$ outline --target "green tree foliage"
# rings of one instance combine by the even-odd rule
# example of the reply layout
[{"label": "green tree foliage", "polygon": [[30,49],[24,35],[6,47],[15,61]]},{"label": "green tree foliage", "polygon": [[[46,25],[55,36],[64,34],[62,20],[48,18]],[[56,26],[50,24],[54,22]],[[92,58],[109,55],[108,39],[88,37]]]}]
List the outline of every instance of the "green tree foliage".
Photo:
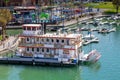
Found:
[{"label": "green tree foliage", "polygon": [[7,5],[9,1],[10,0],[4,0],[6,4],[6,7]]},{"label": "green tree foliage", "polygon": [[43,12],[40,14],[40,18],[43,19],[48,19],[49,18],[49,14]]},{"label": "green tree foliage", "polygon": [[12,18],[12,16],[9,9],[0,9],[0,25],[2,28],[2,36],[3,38],[1,39],[5,39],[6,33],[6,25]]},{"label": "green tree foliage", "polygon": [[120,0],[113,0],[112,2],[114,6],[116,8],[116,12],[117,14],[120,6]]}]

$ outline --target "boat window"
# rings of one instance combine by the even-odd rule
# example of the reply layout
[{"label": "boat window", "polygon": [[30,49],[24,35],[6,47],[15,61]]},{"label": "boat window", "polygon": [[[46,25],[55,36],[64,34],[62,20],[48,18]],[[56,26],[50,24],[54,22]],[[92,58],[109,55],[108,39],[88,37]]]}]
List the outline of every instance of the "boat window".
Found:
[{"label": "boat window", "polygon": [[39,52],[39,48],[37,48],[37,52]]},{"label": "boat window", "polygon": [[56,42],[59,43],[59,40],[57,38]]},{"label": "boat window", "polygon": [[63,43],[64,43],[64,40],[60,41]]},{"label": "boat window", "polygon": [[48,37],[46,41],[49,42],[49,41]]},{"label": "boat window", "polygon": [[23,30],[26,30],[26,27],[23,27]]},{"label": "boat window", "polygon": [[46,52],[49,52],[49,49],[47,48]]},{"label": "boat window", "polygon": [[27,27],[27,30],[31,30],[31,27]]},{"label": "boat window", "polygon": [[69,45],[69,40],[67,40],[67,45]]},{"label": "boat window", "polygon": [[55,40],[51,39],[52,42],[55,42],[53,41]]},{"label": "boat window", "polygon": [[42,48],[42,52],[44,52],[44,48]]},{"label": "boat window", "polygon": [[44,39],[42,39],[42,42],[44,42]]},{"label": "boat window", "polygon": [[36,27],[32,27],[32,31],[36,31]]},{"label": "boat window", "polygon": [[32,48],[32,51],[34,51],[34,48]]},{"label": "boat window", "polygon": [[27,48],[27,51],[29,51],[29,48]]},{"label": "boat window", "polygon": [[36,40],[38,43],[39,39],[39,38],[37,38]]},{"label": "boat window", "polygon": [[27,36],[27,41],[29,41],[29,38]]}]

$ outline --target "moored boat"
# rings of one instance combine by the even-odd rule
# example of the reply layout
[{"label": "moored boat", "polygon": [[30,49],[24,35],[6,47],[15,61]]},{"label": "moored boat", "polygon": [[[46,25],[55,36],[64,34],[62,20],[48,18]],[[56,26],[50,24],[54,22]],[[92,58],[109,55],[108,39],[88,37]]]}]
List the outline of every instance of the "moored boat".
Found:
[{"label": "moored boat", "polygon": [[80,60],[82,62],[89,62],[93,63],[99,60],[101,56],[101,55],[97,50],[93,50],[91,51],[87,54],[84,54],[84,52],[82,53],[83,55]]},{"label": "moored boat", "polygon": [[110,33],[108,32],[110,31],[105,28],[101,29],[97,32],[100,33]]},{"label": "moored boat", "polygon": [[[58,32],[56,33],[50,33],[44,34],[42,31],[42,26],[38,24],[24,24],[23,27],[23,34],[19,35],[19,37],[21,40],[19,43],[17,53],[16,51],[16,56],[17,56],[24,58],[29,58],[34,59],[34,62],[37,58],[37,60],[42,59],[43,62],[48,62],[64,64],[72,64],[76,65],[78,62],[79,61],[78,56],[81,50],[82,42],[82,35],[80,34],[67,34],[67,33],[65,34],[61,33],[58,29]],[[49,62],[48,60],[49,58]],[[56,61],[53,61],[54,60]]]},{"label": "moored boat", "polygon": [[100,40],[96,37],[91,39],[85,39],[83,42],[84,47],[85,46],[91,43],[98,43],[99,41]]},{"label": "moored boat", "polygon": [[[64,65],[77,65],[81,59],[83,61],[88,61],[87,59],[83,60],[82,57],[86,56],[81,53],[82,49],[82,34],[63,33],[61,33],[61,29],[59,29],[57,33],[48,33],[44,34],[44,32],[43,27],[39,24],[25,24],[21,27],[23,28],[23,33],[19,35],[19,39],[20,39],[19,43],[18,48],[17,50],[14,58],[10,58],[7,60],[13,61],[17,63],[22,63],[29,62],[31,64],[47,64]],[[88,54],[88,56],[92,57],[92,55]],[[17,55],[17,59],[16,57]],[[94,58],[94,55],[93,56]]]},{"label": "moored boat", "polygon": [[110,32],[115,32],[116,30],[116,28],[113,28],[108,31]]}]

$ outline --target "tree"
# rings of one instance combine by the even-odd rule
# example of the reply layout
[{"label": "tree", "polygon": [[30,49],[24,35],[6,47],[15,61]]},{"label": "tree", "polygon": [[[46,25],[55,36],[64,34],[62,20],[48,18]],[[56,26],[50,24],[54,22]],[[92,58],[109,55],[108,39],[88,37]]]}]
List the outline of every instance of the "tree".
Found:
[{"label": "tree", "polygon": [[10,0],[4,0],[6,5],[7,7],[7,5],[9,1]]},{"label": "tree", "polygon": [[116,9],[116,12],[117,14],[120,6],[120,0],[113,0],[112,3]]},{"label": "tree", "polygon": [[12,18],[12,16],[9,9],[0,9],[0,24],[2,28],[2,38],[4,41],[6,34],[6,25]]}]

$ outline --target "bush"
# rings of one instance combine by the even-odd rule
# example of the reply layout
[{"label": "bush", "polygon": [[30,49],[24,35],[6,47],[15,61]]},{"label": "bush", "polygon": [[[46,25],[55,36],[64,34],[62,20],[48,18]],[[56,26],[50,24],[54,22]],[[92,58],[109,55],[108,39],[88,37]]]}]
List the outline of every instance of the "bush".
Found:
[{"label": "bush", "polygon": [[2,35],[0,35],[0,42],[2,39]]},{"label": "bush", "polygon": [[107,11],[104,11],[104,14],[116,14],[116,12],[114,11],[109,11],[111,10]]}]

